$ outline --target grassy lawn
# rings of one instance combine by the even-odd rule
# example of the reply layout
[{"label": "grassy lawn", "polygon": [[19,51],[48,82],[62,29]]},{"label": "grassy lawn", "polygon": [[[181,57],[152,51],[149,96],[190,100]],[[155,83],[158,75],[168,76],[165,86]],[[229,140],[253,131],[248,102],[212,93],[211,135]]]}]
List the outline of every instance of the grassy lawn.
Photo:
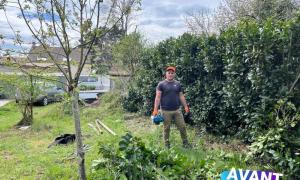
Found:
[{"label": "grassy lawn", "polygon": [[[77,163],[74,157],[75,144],[64,146],[54,146],[47,148],[54,138],[62,134],[74,132],[73,120],[71,115],[66,114],[67,107],[61,103],[51,104],[44,107],[38,106],[34,108],[34,123],[29,130],[19,130],[12,127],[20,120],[21,116],[17,106],[13,101],[5,106],[0,108],[0,179],[77,179]],[[89,179],[99,179],[102,175],[96,174],[92,172],[91,165],[92,161],[97,159],[99,144],[105,144],[109,143],[116,144],[125,132],[130,131],[136,136],[141,137],[149,147],[163,147],[162,138],[162,126],[156,126],[151,124],[149,117],[144,117],[133,115],[129,118],[125,118],[125,113],[119,108],[120,103],[115,94],[111,93],[102,97],[99,107],[83,107],[81,113],[82,122],[81,122],[84,139],[84,144],[88,145],[89,150],[86,154],[86,166],[87,174]],[[188,129],[189,138],[194,146],[194,149],[186,149],[182,148],[179,132],[172,126],[171,135],[172,150],[185,154],[189,158],[199,161],[205,159],[214,163],[215,172],[219,173],[226,169],[230,169],[231,167],[247,169],[264,169],[259,166],[246,164],[244,160],[245,156],[242,151],[247,149],[243,145],[238,142],[234,141],[230,144],[224,144],[215,138],[210,136],[199,136],[191,126]],[[117,133],[117,136],[113,136],[106,132],[98,136],[88,125],[88,123],[93,123],[97,117]]]},{"label": "grassy lawn", "polygon": [[[77,171],[77,164],[73,154],[75,148],[75,144],[64,146],[54,146],[47,148],[50,143],[58,136],[65,133],[73,133],[74,129],[72,116],[68,115],[63,115],[63,104],[53,104],[43,107],[34,107],[34,123],[30,130],[19,130],[12,127],[20,120],[21,115],[16,104],[13,102],[0,108],[0,179],[34,179],[38,178],[61,179],[76,179]],[[97,148],[98,142],[115,142],[118,138],[105,133],[100,136],[96,135],[92,129],[86,123],[93,122],[97,118],[99,118],[117,132],[123,132],[124,128],[120,119],[122,115],[120,111],[112,114],[105,116],[107,112],[104,106],[103,108],[84,108],[81,114],[82,120],[82,126],[84,141],[90,148],[86,155],[87,169],[88,173],[91,172],[90,168],[91,161],[97,157]]]}]

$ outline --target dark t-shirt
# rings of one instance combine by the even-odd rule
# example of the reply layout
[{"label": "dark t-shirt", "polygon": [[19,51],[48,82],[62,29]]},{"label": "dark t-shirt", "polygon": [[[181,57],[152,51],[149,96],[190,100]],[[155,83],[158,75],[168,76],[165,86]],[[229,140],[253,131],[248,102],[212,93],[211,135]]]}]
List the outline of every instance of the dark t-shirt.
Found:
[{"label": "dark t-shirt", "polygon": [[180,102],[179,93],[182,92],[182,88],[179,82],[177,81],[172,81],[170,82],[166,80],[165,80],[163,81],[162,81],[158,84],[157,89],[158,90],[162,92],[160,104],[162,110],[167,110],[171,111],[179,109],[181,103]]}]

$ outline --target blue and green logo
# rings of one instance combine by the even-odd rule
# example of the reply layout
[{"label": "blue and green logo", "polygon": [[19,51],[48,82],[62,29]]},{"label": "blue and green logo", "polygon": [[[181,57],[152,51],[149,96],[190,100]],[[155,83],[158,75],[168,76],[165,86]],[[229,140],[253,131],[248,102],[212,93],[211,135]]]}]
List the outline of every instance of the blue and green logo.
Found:
[{"label": "blue and green logo", "polygon": [[284,174],[279,173],[264,171],[246,170],[239,169],[237,170],[233,168],[229,171],[223,171],[221,174],[221,180],[280,180],[283,175]]}]

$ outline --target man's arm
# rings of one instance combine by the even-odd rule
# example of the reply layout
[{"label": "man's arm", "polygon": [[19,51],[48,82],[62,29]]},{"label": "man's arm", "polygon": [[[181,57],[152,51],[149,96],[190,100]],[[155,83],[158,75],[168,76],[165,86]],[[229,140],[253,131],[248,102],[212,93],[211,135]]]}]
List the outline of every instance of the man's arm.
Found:
[{"label": "man's arm", "polygon": [[159,114],[158,113],[158,107],[160,103],[161,97],[162,92],[158,90],[156,90],[156,95],[154,105],[154,109],[152,114],[155,115]]},{"label": "man's arm", "polygon": [[182,104],[185,109],[186,112],[189,112],[189,110],[185,97],[182,92],[180,92],[179,97]]}]

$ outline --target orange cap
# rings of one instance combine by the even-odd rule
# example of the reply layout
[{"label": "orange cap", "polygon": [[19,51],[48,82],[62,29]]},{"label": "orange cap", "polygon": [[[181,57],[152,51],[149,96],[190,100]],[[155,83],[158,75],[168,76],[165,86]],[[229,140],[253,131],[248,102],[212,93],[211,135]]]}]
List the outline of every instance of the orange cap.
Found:
[{"label": "orange cap", "polygon": [[176,67],[172,66],[168,66],[166,69],[166,71],[167,71],[171,70],[175,72],[176,71]]}]

